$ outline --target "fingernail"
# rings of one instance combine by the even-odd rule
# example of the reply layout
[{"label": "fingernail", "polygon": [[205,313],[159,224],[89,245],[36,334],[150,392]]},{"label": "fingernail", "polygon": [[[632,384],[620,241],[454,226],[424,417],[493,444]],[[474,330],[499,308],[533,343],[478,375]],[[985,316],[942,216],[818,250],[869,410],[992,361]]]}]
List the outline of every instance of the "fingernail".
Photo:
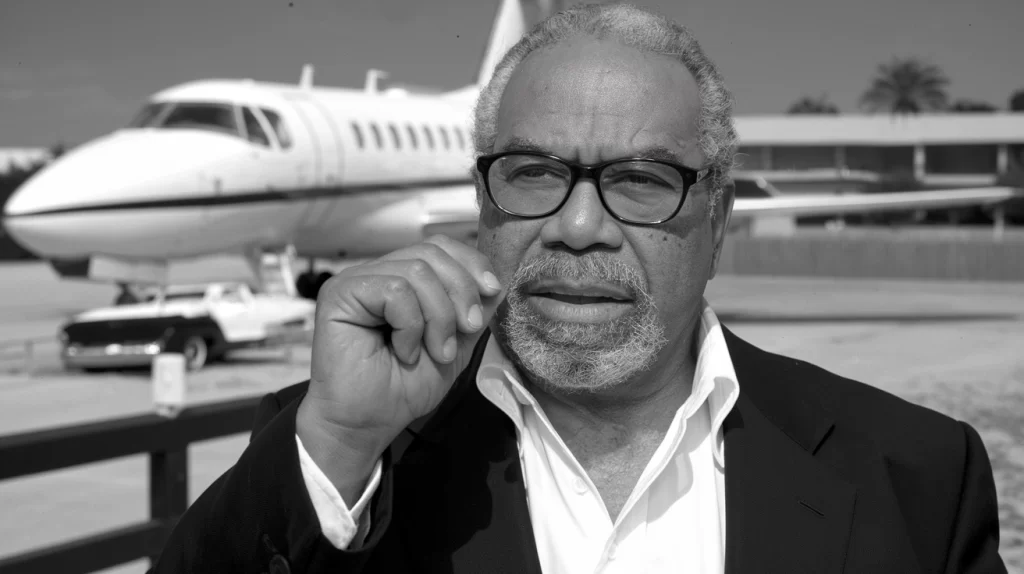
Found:
[{"label": "fingernail", "polygon": [[479,305],[475,304],[469,308],[467,317],[467,321],[471,328],[476,329],[480,328],[482,324],[482,311]]},{"label": "fingernail", "polygon": [[501,285],[496,276],[492,273],[488,271],[484,273],[482,277],[485,284],[490,288],[494,290],[501,290]]},{"label": "fingernail", "polygon": [[444,344],[442,352],[445,359],[450,360],[455,357],[457,343],[456,338],[453,336],[448,338]]}]

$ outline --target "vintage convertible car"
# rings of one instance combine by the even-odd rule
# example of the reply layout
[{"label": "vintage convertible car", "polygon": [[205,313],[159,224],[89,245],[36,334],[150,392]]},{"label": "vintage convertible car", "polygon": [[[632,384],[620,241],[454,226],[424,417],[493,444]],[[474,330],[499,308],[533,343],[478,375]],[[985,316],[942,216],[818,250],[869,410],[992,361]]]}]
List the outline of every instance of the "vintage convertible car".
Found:
[{"label": "vintage convertible car", "polygon": [[245,283],[213,283],[202,285],[169,286],[161,289],[148,301],[90,310],[75,316],[61,328],[62,360],[66,368],[92,369],[150,365],[154,356],[166,352],[184,353],[187,369],[195,371],[232,349],[270,346],[307,340],[311,336],[314,320],[315,302],[282,294],[254,293]]}]

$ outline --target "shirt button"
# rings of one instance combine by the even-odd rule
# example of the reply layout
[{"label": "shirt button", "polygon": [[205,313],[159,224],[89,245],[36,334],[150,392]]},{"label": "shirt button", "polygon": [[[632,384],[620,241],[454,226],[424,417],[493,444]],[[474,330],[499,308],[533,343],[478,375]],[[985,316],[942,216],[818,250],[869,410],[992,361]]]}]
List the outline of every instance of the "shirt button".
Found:
[{"label": "shirt button", "polygon": [[578,493],[582,494],[587,492],[587,486],[585,482],[579,477],[574,477],[573,482],[573,487],[576,491]]}]

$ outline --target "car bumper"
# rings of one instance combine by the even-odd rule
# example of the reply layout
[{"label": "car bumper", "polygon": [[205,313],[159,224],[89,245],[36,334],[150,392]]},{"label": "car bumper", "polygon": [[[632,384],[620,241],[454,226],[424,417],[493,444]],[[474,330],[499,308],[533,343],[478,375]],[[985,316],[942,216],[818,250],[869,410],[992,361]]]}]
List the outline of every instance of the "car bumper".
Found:
[{"label": "car bumper", "polygon": [[66,347],[62,350],[61,357],[65,366],[71,368],[93,368],[116,367],[143,366],[151,365],[154,357],[162,352],[162,345],[155,343],[148,344],[131,344],[127,345],[115,344],[89,346],[75,345]]}]

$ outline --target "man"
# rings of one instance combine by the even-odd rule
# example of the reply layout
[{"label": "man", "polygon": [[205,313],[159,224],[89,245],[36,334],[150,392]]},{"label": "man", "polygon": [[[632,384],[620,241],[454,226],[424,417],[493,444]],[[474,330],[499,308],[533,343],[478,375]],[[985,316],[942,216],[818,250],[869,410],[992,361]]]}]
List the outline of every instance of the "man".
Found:
[{"label": "man", "polygon": [[476,115],[477,183],[481,198],[478,250],[438,237],[342,272],[326,284],[318,301],[311,381],[264,398],[250,445],[237,464],[206,491],[177,525],[155,572],[489,572],[1002,572],[993,474],[978,434],[971,427],[805,363],[757,350],[722,327],[702,297],[707,281],[714,276],[731,209],[727,180],[736,144],[729,97],[718,72],[687,31],[653,14],[623,5],[575,7],[540,24],[508,53],[481,96]]}]

